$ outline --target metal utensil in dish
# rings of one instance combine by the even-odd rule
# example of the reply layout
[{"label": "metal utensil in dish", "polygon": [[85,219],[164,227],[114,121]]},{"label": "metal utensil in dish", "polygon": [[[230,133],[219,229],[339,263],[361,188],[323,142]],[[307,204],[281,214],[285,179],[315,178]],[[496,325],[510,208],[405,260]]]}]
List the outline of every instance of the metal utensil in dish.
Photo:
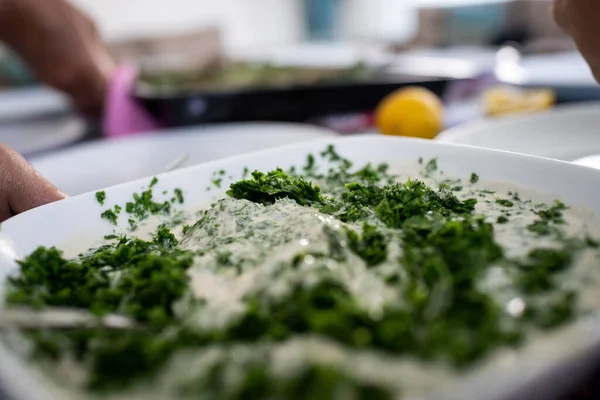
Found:
[{"label": "metal utensil in dish", "polygon": [[183,153],[172,161],[164,168],[163,172],[169,172],[179,168],[183,166],[190,156],[188,153]]},{"label": "metal utensil in dish", "polygon": [[132,330],[140,327],[133,319],[123,316],[114,314],[110,314],[100,317],[94,315],[87,310],[83,310],[68,308],[53,308],[36,309],[24,308],[8,308],[0,310],[0,330],[11,329],[31,330],[50,329],[95,329],[99,328],[111,330]]}]

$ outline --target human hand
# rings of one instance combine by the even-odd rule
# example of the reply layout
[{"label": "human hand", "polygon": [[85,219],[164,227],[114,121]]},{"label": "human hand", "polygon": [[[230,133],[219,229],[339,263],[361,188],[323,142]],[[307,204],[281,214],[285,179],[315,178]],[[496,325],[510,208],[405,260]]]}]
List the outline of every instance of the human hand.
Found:
[{"label": "human hand", "polygon": [[589,65],[596,80],[600,83],[600,1],[596,0],[554,0],[553,5],[553,12],[555,21],[572,36],[579,50]]},{"label": "human hand", "polygon": [[4,221],[12,216],[42,205],[66,198],[66,195],[56,188],[44,178],[22,157],[10,147],[0,144],[0,222]]},{"label": "human hand", "polygon": [[96,27],[90,18],[70,4],[68,0],[0,0],[0,39],[22,57],[41,81],[70,95],[76,108],[87,115],[96,115],[101,114],[108,83],[115,66],[100,38]]}]

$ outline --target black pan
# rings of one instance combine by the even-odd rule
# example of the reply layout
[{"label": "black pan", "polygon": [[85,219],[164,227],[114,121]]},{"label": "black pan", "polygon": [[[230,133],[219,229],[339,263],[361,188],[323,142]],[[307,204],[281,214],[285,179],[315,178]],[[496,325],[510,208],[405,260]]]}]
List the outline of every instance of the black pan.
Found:
[{"label": "black pan", "polygon": [[428,77],[392,74],[381,74],[367,80],[270,87],[250,87],[235,89],[213,90],[164,90],[142,81],[138,81],[133,90],[133,96],[157,118],[169,126],[184,126],[205,123],[251,121],[266,121],[299,122],[321,116],[373,110],[383,97],[400,87],[416,85],[424,87],[441,96],[450,82],[456,80],[448,77]]}]

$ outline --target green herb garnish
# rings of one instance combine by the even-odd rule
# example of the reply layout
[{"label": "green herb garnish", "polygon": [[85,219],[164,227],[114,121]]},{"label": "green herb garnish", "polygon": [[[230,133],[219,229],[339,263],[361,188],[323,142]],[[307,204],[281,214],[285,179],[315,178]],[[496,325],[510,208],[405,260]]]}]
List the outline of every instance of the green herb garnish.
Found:
[{"label": "green herb garnish", "polygon": [[[563,202],[556,201],[554,205],[546,209],[542,209],[536,212],[539,218],[527,227],[529,231],[541,236],[545,236],[557,232],[556,225],[560,225],[564,224],[563,213],[567,208]],[[546,206],[542,205],[537,205],[537,208],[541,208]]]},{"label": "green herb garnish", "polygon": [[140,193],[133,193],[133,201],[127,202],[124,210],[133,217],[134,217],[137,222],[145,219],[151,215],[161,214],[168,215],[171,210],[171,205],[169,201],[157,202],[153,201],[153,192],[152,188],[157,184],[158,180],[155,176],[151,182],[148,189]]},{"label": "green herb garnish", "polygon": [[106,198],[106,194],[105,191],[99,191],[95,193],[95,195],[97,200],[100,205],[103,206]]},{"label": "green herb garnish", "polygon": [[515,204],[511,201],[507,199],[496,199],[496,203],[504,207],[513,207],[514,205]]},{"label": "green herb garnish", "polygon": [[108,220],[108,221],[114,225],[117,225],[118,214],[119,215],[121,211],[121,207],[115,204],[114,209],[108,209],[101,213],[101,218]]},{"label": "green herb garnish", "polygon": [[425,174],[426,176],[430,176],[433,173],[438,170],[437,159],[438,158],[433,158],[426,164],[425,169]]},{"label": "green herb garnish", "polygon": [[373,226],[365,223],[363,226],[362,236],[351,230],[347,231],[350,248],[364,260],[368,266],[374,266],[384,261],[387,257],[387,238]]},{"label": "green herb garnish", "polygon": [[184,199],[183,192],[181,189],[177,188],[174,191],[174,193],[179,204],[183,204],[184,203]]},{"label": "green herb garnish", "polygon": [[275,200],[287,197],[295,200],[301,205],[321,204],[324,200],[320,193],[319,187],[314,185],[302,178],[294,178],[279,169],[266,174],[256,171],[252,173],[250,180],[243,180],[232,184],[227,194],[232,197],[238,199],[247,199],[256,202],[266,204],[273,204]]}]

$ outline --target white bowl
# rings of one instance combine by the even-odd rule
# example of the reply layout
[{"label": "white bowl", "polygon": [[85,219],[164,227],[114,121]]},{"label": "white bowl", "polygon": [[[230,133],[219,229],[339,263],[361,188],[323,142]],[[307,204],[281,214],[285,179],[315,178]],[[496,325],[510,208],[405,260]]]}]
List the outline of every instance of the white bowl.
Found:
[{"label": "white bowl", "polygon": [[[428,159],[437,157],[440,166],[448,176],[468,176],[474,171],[478,173],[482,181],[507,180],[560,199],[573,206],[583,206],[600,216],[600,171],[564,162],[510,153],[422,140],[369,135],[349,138],[319,140],[220,160],[160,175],[156,192],[177,187],[184,189],[187,207],[199,207],[219,196],[223,196],[228,182],[224,182],[223,189],[209,192],[205,190],[215,171],[224,169],[233,175],[232,179],[239,179],[244,168],[264,170],[304,165],[307,154],[319,152],[332,142],[340,153],[358,164],[387,162],[395,171],[421,157]],[[519,350],[507,350],[510,362],[507,366],[505,357],[490,357],[479,367],[440,387],[433,386],[431,392],[424,395],[422,399],[508,399],[551,398],[585,374],[600,360],[600,329],[598,316],[590,316],[561,329],[530,341]],[[124,204],[132,194],[150,182],[148,178],[106,189],[107,204],[101,208],[92,192],[38,208],[12,218],[3,224],[0,237],[0,290],[6,275],[16,269],[14,259],[29,253],[39,246],[57,246],[62,249],[69,241],[74,252],[86,250],[90,241],[112,232],[113,226],[99,217],[101,210],[116,204]],[[11,393],[18,395],[18,400],[44,400],[69,398],[60,389],[39,376],[35,368],[19,360],[0,343],[0,374]]]},{"label": "white bowl", "polygon": [[590,155],[592,156],[587,156],[576,160],[573,162],[579,165],[585,166],[597,169],[600,169],[600,155]]},{"label": "white bowl", "polygon": [[570,161],[583,157],[600,153],[600,103],[594,102],[574,105],[560,106],[548,111],[535,114],[498,118],[489,118],[478,121],[462,124],[444,131],[437,136],[436,140],[449,143],[464,144],[521,153]]}]

